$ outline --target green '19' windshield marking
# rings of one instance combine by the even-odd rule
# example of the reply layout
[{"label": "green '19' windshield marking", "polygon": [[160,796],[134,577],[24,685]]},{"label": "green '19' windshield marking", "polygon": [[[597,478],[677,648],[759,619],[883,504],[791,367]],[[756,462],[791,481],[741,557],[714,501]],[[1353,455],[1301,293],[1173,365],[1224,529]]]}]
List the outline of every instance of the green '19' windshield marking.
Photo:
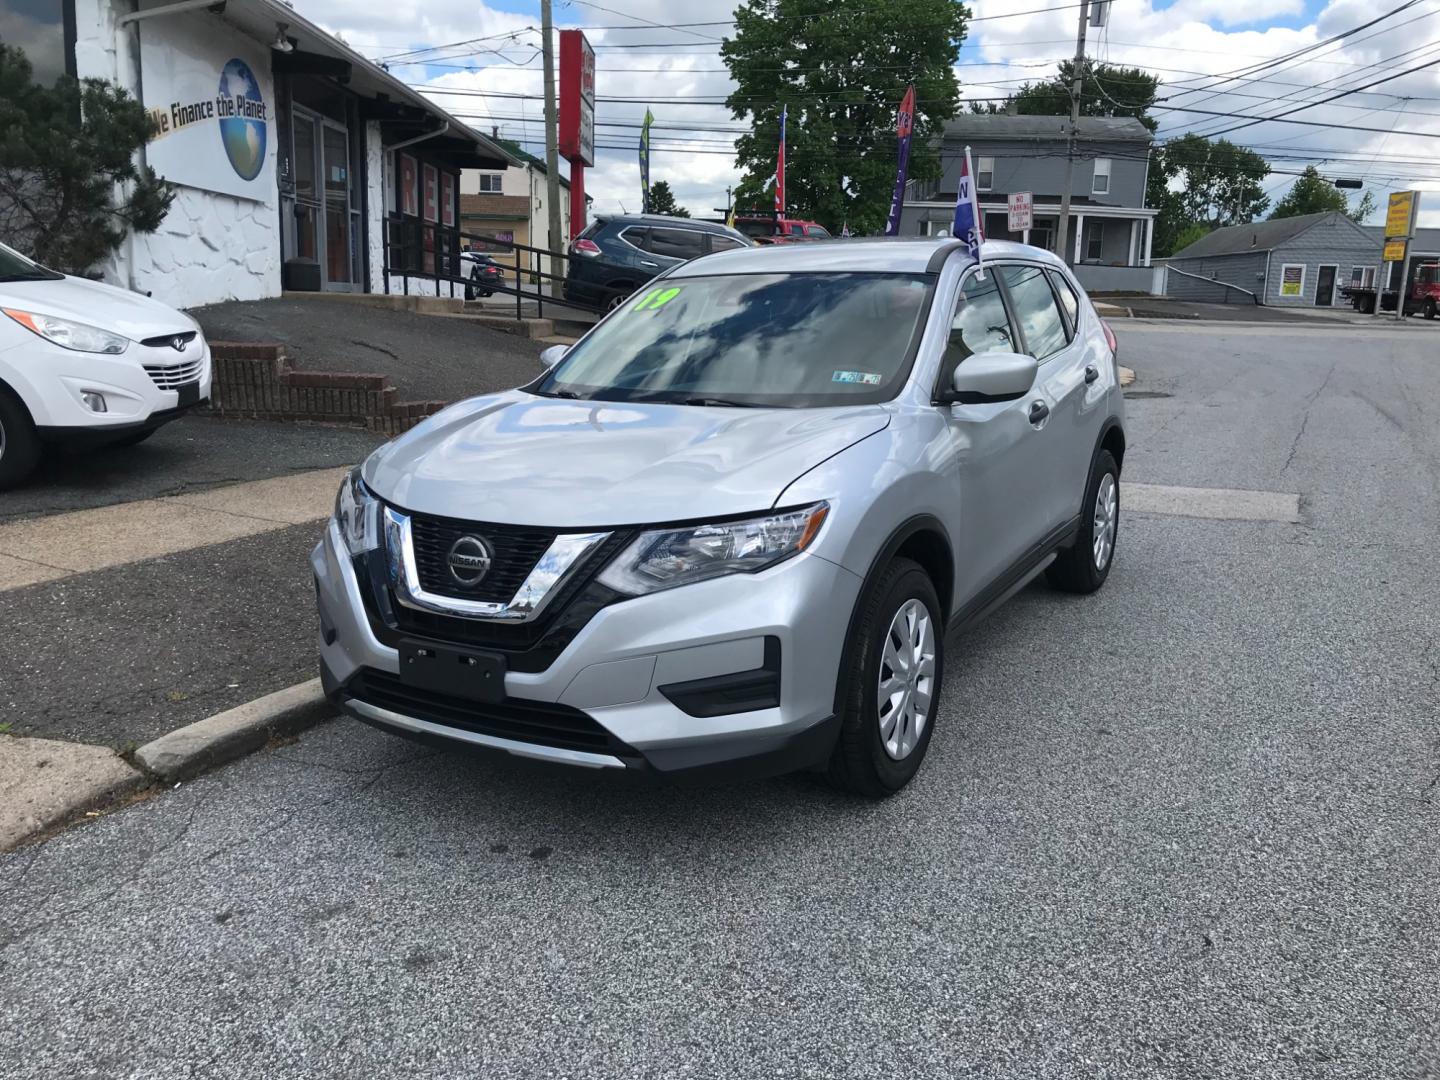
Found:
[{"label": "green '19' windshield marking", "polygon": [[657,310],[675,298],[682,290],[678,287],[672,287],[668,289],[656,289],[645,295],[633,310],[638,311],[652,311]]}]

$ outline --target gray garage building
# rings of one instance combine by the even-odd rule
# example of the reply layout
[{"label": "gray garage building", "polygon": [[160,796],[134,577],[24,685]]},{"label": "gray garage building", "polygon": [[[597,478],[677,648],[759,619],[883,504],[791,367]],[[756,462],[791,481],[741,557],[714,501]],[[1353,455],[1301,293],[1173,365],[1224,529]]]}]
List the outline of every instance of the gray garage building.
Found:
[{"label": "gray garage building", "polygon": [[1214,231],[1165,260],[1167,269],[1165,293],[1174,298],[1201,302],[1330,307],[1344,302],[1337,291],[1347,283],[1370,283],[1380,260],[1380,247],[1372,233],[1337,211],[1225,227]]}]

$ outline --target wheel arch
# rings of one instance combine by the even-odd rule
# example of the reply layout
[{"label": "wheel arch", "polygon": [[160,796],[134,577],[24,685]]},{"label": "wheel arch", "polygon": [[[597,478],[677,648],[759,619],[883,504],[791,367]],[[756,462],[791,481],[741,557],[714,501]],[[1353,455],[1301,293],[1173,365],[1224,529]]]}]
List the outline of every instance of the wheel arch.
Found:
[{"label": "wheel arch", "polygon": [[1103,425],[1096,444],[1095,454],[1102,450],[1108,450],[1114,458],[1118,469],[1123,473],[1123,463],[1126,447],[1126,442],[1123,427],[1118,418],[1112,416]]}]

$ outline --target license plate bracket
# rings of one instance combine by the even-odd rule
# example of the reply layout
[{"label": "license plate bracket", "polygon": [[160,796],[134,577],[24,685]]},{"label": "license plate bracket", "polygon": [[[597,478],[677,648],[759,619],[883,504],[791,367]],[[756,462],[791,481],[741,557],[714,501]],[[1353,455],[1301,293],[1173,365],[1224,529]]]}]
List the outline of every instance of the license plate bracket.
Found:
[{"label": "license plate bracket", "polygon": [[398,646],[401,683],[415,688],[485,703],[499,703],[505,699],[504,679],[507,665],[503,655],[472,650],[458,649],[435,643],[402,639]]},{"label": "license plate bracket", "polygon": [[181,385],[177,389],[178,399],[176,408],[187,408],[198,404],[200,386],[199,382]]}]

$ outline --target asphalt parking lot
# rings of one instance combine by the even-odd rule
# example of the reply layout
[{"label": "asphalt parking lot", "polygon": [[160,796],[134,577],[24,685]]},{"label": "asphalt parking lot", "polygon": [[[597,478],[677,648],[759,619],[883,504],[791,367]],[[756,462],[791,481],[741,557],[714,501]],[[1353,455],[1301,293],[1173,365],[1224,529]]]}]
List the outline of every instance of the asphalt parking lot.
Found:
[{"label": "asphalt parking lot", "polygon": [[[1123,362],[1135,368],[1126,482],[1299,494],[1300,523],[1125,513],[1116,567],[1103,593],[1082,600],[1032,586],[976,631],[954,641],[935,742],[916,784],[880,805],[847,800],[802,777],[702,791],[642,788],[516,762],[423,750],[344,720],[0,860],[0,1074],[16,1077],[922,1076],[1391,1079],[1440,1075],[1440,809],[1436,599],[1430,550],[1440,516],[1440,371],[1424,330],[1150,324],[1118,322]],[[256,582],[257,607],[207,639],[203,618],[161,636],[166,599],[124,640],[123,608],[90,639],[107,661],[71,658],[71,682],[97,692],[198,635],[186,669],[210,673],[266,644],[273,663],[308,667],[309,586],[289,570],[315,531],[306,524],[229,542],[256,547],[242,558],[209,546],[150,563],[0,593],[6,625],[28,623],[59,602],[79,612],[171,579],[201,613],[216,612],[219,581]],[[154,701],[121,707],[116,739],[165,705],[162,678]],[[87,624],[78,616],[49,630],[75,641]]]}]

